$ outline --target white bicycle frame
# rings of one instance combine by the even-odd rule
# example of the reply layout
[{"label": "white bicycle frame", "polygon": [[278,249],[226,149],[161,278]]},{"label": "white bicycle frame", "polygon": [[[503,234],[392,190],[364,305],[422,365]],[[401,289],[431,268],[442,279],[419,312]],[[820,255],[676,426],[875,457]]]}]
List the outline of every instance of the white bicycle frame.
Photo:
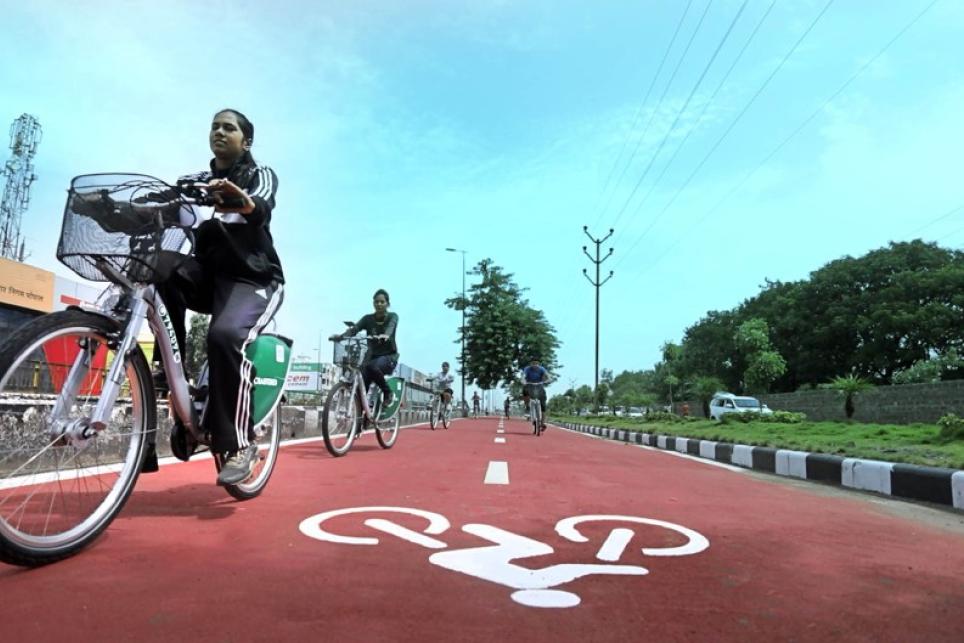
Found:
[{"label": "white bicycle frame", "polygon": [[[116,353],[118,357],[111,364],[96,406],[90,417],[63,428],[68,433],[80,433],[72,436],[83,439],[94,437],[89,428],[97,432],[106,428],[123,383],[126,357],[137,349],[137,338],[146,319],[157,342],[168,382],[172,410],[195,436],[199,435],[199,423],[192,402],[172,321],[164,303],[154,285],[135,285],[106,262],[100,261],[97,267],[110,278],[119,297],[109,297],[108,302],[130,301],[130,310],[126,315],[118,313],[117,308],[107,303],[86,311],[109,318],[122,326],[122,332],[117,342]],[[62,416],[80,388],[88,372],[95,349],[80,352],[71,367],[64,386],[57,398],[51,413],[52,419]]]}]

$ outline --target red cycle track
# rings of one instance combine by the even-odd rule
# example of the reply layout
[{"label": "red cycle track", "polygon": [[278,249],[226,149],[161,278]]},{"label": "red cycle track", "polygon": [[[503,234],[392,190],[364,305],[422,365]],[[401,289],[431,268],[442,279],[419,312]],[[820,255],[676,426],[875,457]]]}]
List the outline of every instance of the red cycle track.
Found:
[{"label": "red cycle track", "polygon": [[[498,418],[456,421],[450,430],[404,429],[394,449],[383,451],[368,433],[345,458],[330,458],[320,441],[284,446],[273,480],[260,498],[239,504],[214,485],[214,469],[208,460],[162,467],[159,473],[142,476],[125,510],[92,547],[61,563],[29,571],[0,565],[0,641],[18,641],[587,641],[715,641],[734,640],[963,641],[964,632],[964,530],[940,530],[886,514],[865,494],[836,497],[660,452],[598,440],[552,428],[537,439],[522,420],[507,421],[504,434],[497,434]],[[411,516],[386,513],[337,517],[324,527],[345,536],[378,536],[379,545],[349,545],[311,539],[298,529],[302,520],[329,510],[369,506],[405,507],[442,514],[452,527],[434,536],[452,550],[492,545],[461,528],[468,523],[490,525],[552,546],[554,553],[514,561],[532,570],[565,563],[600,564],[595,555],[613,527],[631,528],[634,534],[618,563],[646,567],[645,576],[589,575],[555,588],[579,596],[579,605],[566,608],[533,608],[512,600],[513,588],[429,563],[434,550],[372,530],[363,520],[378,516],[421,533],[427,521]],[[683,546],[687,537],[662,527],[621,522],[581,524],[588,543],[571,542],[554,531],[559,519],[609,513],[666,521],[706,536],[709,548],[685,557],[644,556],[640,549]],[[509,484],[482,484],[490,460],[508,462]]]}]

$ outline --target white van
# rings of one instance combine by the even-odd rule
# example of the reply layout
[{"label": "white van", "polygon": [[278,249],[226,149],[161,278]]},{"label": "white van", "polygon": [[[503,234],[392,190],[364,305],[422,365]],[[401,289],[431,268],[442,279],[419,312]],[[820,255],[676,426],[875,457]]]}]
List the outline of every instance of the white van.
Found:
[{"label": "white van", "polygon": [[720,392],[715,394],[710,403],[710,414],[711,418],[718,421],[722,419],[722,416],[728,413],[741,412],[755,412],[767,415],[774,413],[767,405],[763,404],[756,398],[747,396],[737,396],[733,394]]}]

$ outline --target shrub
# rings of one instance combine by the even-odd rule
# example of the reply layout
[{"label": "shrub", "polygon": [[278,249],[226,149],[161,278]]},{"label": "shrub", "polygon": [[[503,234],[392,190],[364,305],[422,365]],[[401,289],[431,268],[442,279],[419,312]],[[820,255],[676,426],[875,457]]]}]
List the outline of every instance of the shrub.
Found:
[{"label": "shrub", "polygon": [[646,413],[643,419],[646,422],[663,422],[676,423],[685,421],[685,419],[673,413],[662,411],[651,411]]},{"label": "shrub", "polygon": [[958,417],[955,413],[950,413],[940,418],[937,423],[940,428],[939,434],[939,438],[943,441],[947,442],[955,440],[964,440],[964,418]]},{"label": "shrub", "polygon": [[754,422],[776,423],[783,424],[800,424],[806,420],[806,415],[803,413],[784,411],[776,411],[770,415],[763,415],[754,412],[740,413],[727,413],[722,416],[722,424],[744,424]]}]

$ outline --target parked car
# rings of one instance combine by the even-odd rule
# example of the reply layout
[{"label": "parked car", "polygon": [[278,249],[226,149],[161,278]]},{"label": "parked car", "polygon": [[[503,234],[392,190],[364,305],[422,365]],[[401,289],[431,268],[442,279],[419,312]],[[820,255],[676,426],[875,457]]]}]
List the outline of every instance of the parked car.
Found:
[{"label": "parked car", "polygon": [[716,393],[710,403],[710,415],[713,420],[721,420],[724,414],[738,412],[742,413],[749,412],[755,412],[767,415],[774,413],[766,404],[762,404],[757,398],[746,396],[739,396],[729,393]]},{"label": "parked car", "polygon": [[627,417],[643,417],[644,413],[642,407],[629,407],[626,413]]}]

